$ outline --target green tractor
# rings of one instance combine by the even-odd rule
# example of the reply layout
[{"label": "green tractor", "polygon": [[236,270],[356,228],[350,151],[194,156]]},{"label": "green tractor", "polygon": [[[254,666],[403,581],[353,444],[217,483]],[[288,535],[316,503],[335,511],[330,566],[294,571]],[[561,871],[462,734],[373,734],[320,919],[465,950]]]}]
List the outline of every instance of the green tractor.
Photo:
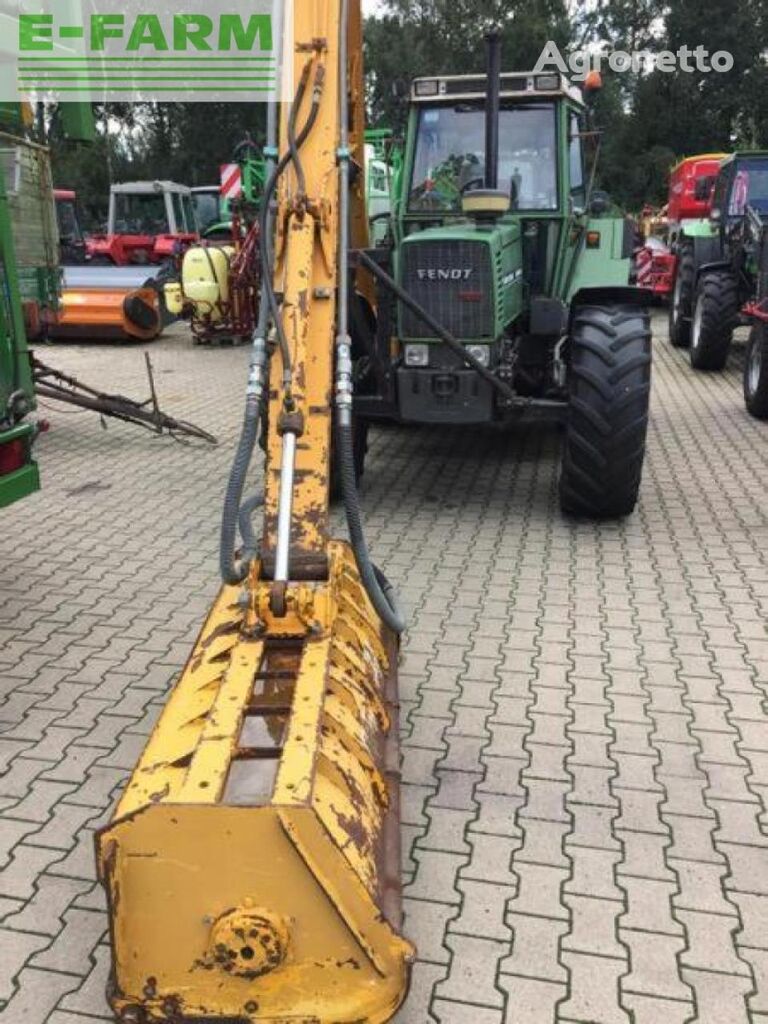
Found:
[{"label": "green tractor", "polygon": [[487,75],[420,78],[413,83],[400,192],[395,201],[390,245],[358,253],[358,262],[376,281],[378,316],[359,297],[353,344],[358,390],[356,395],[358,472],[362,472],[366,422],[377,419],[426,424],[503,424],[552,417],[565,423],[559,499],[565,513],[595,517],[623,517],[635,508],[644,460],[651,372],[651,337],[646,292],[628,285],[634,233],[630,222],[613,211],[605,195],[593,192],[595,158],[586,159],[587,144],[598,139],[581,93],[557,73],[500,73],[498,38],[490,36]]},{"label": "green tractor", "polygon": [[749,321],[741,314],[753,306],[756,299],[764,302],[760,286],[760,268],[764,246],[764,235],[768,220],[768,151],[734,153],[721,163],[714,185],[709,218],[696,225],[695,236],[698,246],[681,271],[689,274],[690,358],[693,368],[703,370],[723,370],[728,357],[734,328]]}]

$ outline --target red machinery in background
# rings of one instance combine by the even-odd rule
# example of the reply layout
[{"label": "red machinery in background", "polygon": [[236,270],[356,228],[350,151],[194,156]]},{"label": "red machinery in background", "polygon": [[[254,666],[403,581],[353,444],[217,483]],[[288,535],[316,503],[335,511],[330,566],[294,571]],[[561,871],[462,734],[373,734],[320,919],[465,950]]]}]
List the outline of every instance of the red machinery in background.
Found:
[{"label": "red machinery in background", "polygon": [[199,241],[199,234],[190,187],[169,181],[153,181],[112,184],[110,191],[109,211],[106,233],[90,236],[86,241],[87,255],[92,263],[123,266],[137,264],[160,264],[179,256],[190,246]]},{"label": "red machinery in background", "polygon": [[668,198],[663,217],[652,218],[648,215],[641,217],[641,224],[663,224],[662,230],[652,234],[648,229],[644,234],[644,245],[635,253],[635,263],[638,285],[649,289],[659,298],[667,298],[674,290],[678,258],[678,248],[687,225],[707,218],[710,212],[712,189],[719,165],[725,154],[702,154],[683,159],[671,169]]}]

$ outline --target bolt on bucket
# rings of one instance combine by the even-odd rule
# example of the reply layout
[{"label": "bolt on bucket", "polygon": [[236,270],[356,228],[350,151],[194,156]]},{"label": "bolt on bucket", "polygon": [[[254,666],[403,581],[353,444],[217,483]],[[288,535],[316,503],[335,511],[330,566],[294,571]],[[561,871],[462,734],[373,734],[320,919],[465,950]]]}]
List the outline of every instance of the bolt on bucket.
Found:
[{"label": "bolt on bucket", "polygon": [[269,610],[269,583],[251,587],[246,608],[237,587],[224,588],[207,621],[188,665],[173,692],[110,823],[97,836],[98,871],[107,893],[113,955],[110,1001],[119,1019],[128,1022],[194,1022],[237,1024],[385,1024],[404,999],[413,949],[400,935],[398,723],[395,675],[397,644],[382,628],[360,583],[353,558],[345,545],[332,543],[329,583],[288,584],[285,616],[274,620]]}]

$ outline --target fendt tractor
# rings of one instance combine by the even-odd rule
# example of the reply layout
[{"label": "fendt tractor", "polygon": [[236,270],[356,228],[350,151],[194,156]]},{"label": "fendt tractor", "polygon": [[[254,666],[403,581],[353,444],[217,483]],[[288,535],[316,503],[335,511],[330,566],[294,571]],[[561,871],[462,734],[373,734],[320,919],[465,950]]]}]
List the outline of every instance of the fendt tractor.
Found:
[{"label": "fendt tractor", "polygon": [[377,278],[377,319],[362,296],[357,296],[355,357],[358,473],[363,467],[365,422],[376,419],[443,425],[509,424],[540,416],[560,418],[566,425],[559,496],[565,512],[598,517],[623,516],[635,507],[644,456],[651,368],[648,292],[628,286],[634,236],[630,221],[613,213],[606,196],[593,194],[594,164],[587,166],[586,152],[597,136],[581,93],[558,74],[499,73],[498,40],[489,43],[488,75],[420,78],[413,84],[401,188],[394,216],[391,246],[360,254],[357,260]]},{"label": "fendt tractor", "polygon": [[[377,357],[381,338],[392,341],[392,289],[401,305],[398,357],[382,367],[393,375],[391,409],[410,419],[467,424],[514,418],[540,405],[569,413],[563,495],[565,506],[604,514],[630,511],[640,478],[650,371],[648,320],[639,294],[625,285],[629,262],[624,223],[590,208],[590,189],[581,160],[583,103],[558,76],[505,76],[499,108],[499,76],[417,83],[409,147],[408,196],[393,254],[398,284],[370,251],[366,200],[360,0],[294,4],[285,36],[297,88],[292,102],[269,107],[266,182],[260,216],[262,290],[249,374],[243,429],[230,476],[221,525],[220,564],[225,585],[111,819],[97,834],[98,870],[106,889],[113,956],[110,1001],[123,1024],[386,1024],[404,1000],[414,950],[401,934],[397,641],[406,624],[393,590],[367,552],[357,491],[354,394],[365,352]],[[340,483],[351,544],[328,539],[332,460]],[[263,494],[249,479],[249,467],[261,437],[267,452]],[[489,93],[488,144],[483,148],[485,93]],[[257,509],[264,511],[260,538],[251,519]],[[379,306],[372,280],[387,290]],[[484,170],[478,154],[505,177]],[[475,155],[461,178],[462,156]],[[390,329],[375,332],[377,315]]]}]

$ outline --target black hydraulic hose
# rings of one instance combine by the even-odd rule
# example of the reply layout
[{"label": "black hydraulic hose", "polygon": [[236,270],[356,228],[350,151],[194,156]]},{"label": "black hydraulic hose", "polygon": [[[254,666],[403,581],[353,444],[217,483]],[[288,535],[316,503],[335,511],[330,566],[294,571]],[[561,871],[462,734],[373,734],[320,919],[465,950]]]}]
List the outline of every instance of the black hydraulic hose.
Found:
[{"label": "black hydraulic hose", "polygon": [[394,588],[379,568],[372,562],[364,533],[356,476],[352,426],[341,422],[341,417],[337,417],[336,438],[340,483],[350,541],[362,583],[377,613],[383,622],[397,634],[403,633],[408,625]]},{"label": "black hydraulic hose", "polygon": [[246,400],[246,408],[241,435],[229,478],[222,517],[219,552],[220,573],[225,584],[235,585],[243,582],[248,575],[249,567],[249,559],[245,557],[245,551],[238,564],[235,560],[236,533],[245,481],[259,430],[258,399],[255,403],[256,408],[254,416],[254,399],[250,394]]},{"label": "black hydraulic hose", "polygon": [[274,263],[268,211],[280,178],[290,163],[296,161],[299,151],[315,124],[320,107],[319,80],[316,76],[312,106],[306,122],[300,132],[296,136],[296,121],[308,82],[312,62],[308,62],[301,77],[290,112],[288,128],[289,148],[274,168],[266,183],[260,215],[260,245],[264,291],[270,313],[274,322],[283,365],[285,386],[290,387],[292,359],[273,285],[272,270]]},{"label": "black hydraulic hose", "polygon": [[[256,545],[243,535],[244,547],[240,561],[235,560],[236,535],[239,520],[242,532],[241,503],[247,475],[258,436],[263,385],[259,380],[267,373],[266,338],[269,321],[269,307],[265,294],[266,274],[262,273],[262,283],[258,322],[254,338],[243,425],[227,486],[222,514],[219,550],[220,573],[224,583],[231,585],[242,583],[248,575],[251,560],[255,555]],[[267,168],[273,164],[276,138],[276,105],[271,103],[268,109],[267,142]],[[263,230],[269,231],[272,219],[269,201],[265,194],[262,198]]]},{"label": "black hydraulic hose", "polygon": [[339,152],[339,226],[337,336],[337,377],[336,440],[341,488],[351,545],[363,585],[377,613],[385,624],[397,634],[404,633],[406,622],[393,587],[371,560],[364,533],[356,478],[352,418],[352,388],[351,347],[348,329],[349,275],[348,259],[349,247],[349,172],[348,125],[349,121],[347,80],[348,72],[348,0],[341,0],[339,39],[340,125]]},{"label": "black hydraulic hose", "polygon": [[473,355],[425,309],[415,300],[385,271],[362,250],[358,250],[357,256],[361,263],[376,277],[406,306],[420,319],[468,366],[474,370],[494,388],[502,397],[513,405],[528,404],[526,400],[517,395],[511,387],[497,377]]}]

